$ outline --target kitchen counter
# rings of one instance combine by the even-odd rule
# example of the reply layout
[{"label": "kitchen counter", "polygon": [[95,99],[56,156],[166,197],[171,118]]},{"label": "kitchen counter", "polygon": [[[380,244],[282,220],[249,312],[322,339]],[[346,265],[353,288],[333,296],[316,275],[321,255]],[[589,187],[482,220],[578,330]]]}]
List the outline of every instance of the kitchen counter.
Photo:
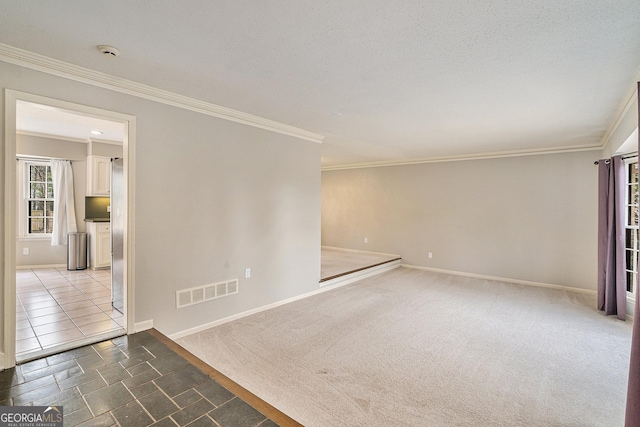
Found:
[{"label": "kitchen counter", "polygon": [[85,218],[84,221],[87,222],[110,222],[110,219],[108,218]]}]

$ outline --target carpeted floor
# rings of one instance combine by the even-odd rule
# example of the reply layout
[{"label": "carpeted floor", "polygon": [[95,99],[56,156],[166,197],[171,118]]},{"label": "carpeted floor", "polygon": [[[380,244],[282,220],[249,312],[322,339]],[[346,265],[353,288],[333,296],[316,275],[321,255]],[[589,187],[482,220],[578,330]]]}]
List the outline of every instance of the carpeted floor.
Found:
[{"label": "carpeted floor", "polygon": [[321,282],[328,279],[364,268],[391,261],[400,258],[399,256],[379,253],[355,251],[325,247],[321,247]]},{"label": "carpeted floor", "polygon": [[244,387],[308,427],[326,426],[623,426],[631,330],[630,323],[603,316],[595,310],[595,295],[502,283],[400,268],[362,281],[179,339],[178,343]]}]

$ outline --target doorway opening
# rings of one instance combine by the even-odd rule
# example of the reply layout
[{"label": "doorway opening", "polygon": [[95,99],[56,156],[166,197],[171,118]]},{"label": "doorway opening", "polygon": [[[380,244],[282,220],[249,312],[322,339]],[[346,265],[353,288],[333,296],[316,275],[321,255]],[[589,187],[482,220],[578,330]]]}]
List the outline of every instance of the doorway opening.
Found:
[{"label": "doorway opening", "polygon": [[[5,284],[4,336],[5,367],[125,334],[132,329],[132,291],[129,278],[132,266],[127,259],[131,236],[128,231],[130,210],[128,199],[132,163],[135,117],[24,93],[7,91],[6,127]],[[70,161],[73,179],[71,184],[65,185],[66,201],[54,198],[51,166],[55,160]],[[120,158],[121,169],[115,185],[118,189],[119,237],[114,245],[111,238],[111,158]],[[67,243],[67,232],[85,234],[87,251],[80,255],[80,262]],[[54,220],[54,213],[66,210],[75,212],[75,220],[69,220],[62,226],[59,219]],[[54,226],[65,235],[52,238]],[[113,270],[112,251],[120,255]],[[114,308],[114,292],[117,300]]]}]

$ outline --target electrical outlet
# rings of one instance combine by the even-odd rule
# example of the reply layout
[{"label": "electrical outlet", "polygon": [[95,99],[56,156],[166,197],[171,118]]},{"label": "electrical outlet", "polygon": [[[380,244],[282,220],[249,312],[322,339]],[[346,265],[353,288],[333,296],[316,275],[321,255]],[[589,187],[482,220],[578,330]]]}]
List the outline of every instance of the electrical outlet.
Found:
[{"label": "electrical outlet", "polygon": [[428,258],[431,259],[433,258],[433,256],[432,252],[429,252],[428,254]]},{"label": "electrical outlet", "polygon": [[246,268],[245,271],[245,278],[247,278],[247,279],[251,277],[251,270],[250,268]]},{"label": "electrical outlet", "polygon": [[364,239],[364,243],[368,243],[368,239],[366,236]]},{"label": "electrical outlet", "polygon": [[25,247],[24,249],[23,247],[23,255],[29,255],[30,251],[29,248]]},{"label": "electrical outlet", "polygon": [[111,212],[111,207],[109,204],[106,208],[107,212]]}]

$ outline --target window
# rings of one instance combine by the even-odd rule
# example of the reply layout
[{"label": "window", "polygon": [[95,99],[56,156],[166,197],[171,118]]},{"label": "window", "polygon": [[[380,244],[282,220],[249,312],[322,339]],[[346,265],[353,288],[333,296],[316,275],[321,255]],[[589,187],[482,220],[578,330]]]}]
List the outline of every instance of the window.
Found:
[{"label": "window", "polygon": [[626,160],[627,179],[626,198],[626,245],[626,268],[627,296],[634,299],[637,288],[638,256],[640,247],[638,239],[639,235],[639,205],[638,192],[639,176],[638,161],[637,156]]},{"label": "window", "polygon": [[53,214],[54,210],[53,191],[53,185],[51,172],[51,168],[47,162],[25,162],[24,165],[25,176],[23,194],[24,192],[25,214],[21,217],[26,221],[24,234],[30,236],[44,235],[51,234],[53,229]]}]

